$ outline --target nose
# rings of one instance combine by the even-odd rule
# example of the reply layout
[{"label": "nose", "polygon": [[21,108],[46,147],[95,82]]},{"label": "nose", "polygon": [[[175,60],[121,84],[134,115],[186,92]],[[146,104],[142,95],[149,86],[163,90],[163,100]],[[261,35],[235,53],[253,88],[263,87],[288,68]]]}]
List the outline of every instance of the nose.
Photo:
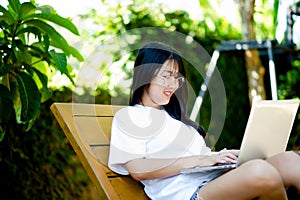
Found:
[{"label": "nose", "polygon": [[177,88],[178,86],[178,84],[176,78],[172,76],[168,77],[167,81],[167,85],[166,83],[167,87],[172,88]]}]

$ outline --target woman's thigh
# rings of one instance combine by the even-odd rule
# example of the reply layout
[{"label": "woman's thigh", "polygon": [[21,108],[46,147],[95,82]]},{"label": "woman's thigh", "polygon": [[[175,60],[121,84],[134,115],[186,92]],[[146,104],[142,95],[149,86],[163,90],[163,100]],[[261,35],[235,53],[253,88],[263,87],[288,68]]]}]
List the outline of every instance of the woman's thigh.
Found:
[{"label": "woman's thigh", "polygon": [[265,161],[261,160],[252,160],[235,169],[230,171],[215,179],[205,185],[200,189],[199,193],[202,198],[206,200],[210,200],[211,199],[216,200],[220,199],[224,200],[229,199],[236,199],[234,200],[243,199],[253,199],[264,195],[268,198],[279,199],[286,199],[286,196],[283,184],[282,183],[280,175],[274,167]]}]

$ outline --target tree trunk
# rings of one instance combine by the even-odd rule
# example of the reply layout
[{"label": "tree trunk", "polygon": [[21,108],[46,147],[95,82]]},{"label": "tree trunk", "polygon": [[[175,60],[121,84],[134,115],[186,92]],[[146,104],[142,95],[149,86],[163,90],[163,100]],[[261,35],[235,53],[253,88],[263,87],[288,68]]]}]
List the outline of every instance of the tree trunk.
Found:
[{"label": "tree trunk", "polygon": [[[259,53],[257,49],[253,49],[249,50],[246,50],[245,53],[246,68],[248,80],[248,88],[249,88],[248,92],[250,103],[251,105],[253,101],[261,99],[266,99],[266,96],[264,84],[264,79],[265,69],[260,60]],[[253,17],[254,17],[255,0],[239,0],[239,10],[242,22],[242,32],[243,40],[247,41],[251,40],[255,40],[254,21]]]}]

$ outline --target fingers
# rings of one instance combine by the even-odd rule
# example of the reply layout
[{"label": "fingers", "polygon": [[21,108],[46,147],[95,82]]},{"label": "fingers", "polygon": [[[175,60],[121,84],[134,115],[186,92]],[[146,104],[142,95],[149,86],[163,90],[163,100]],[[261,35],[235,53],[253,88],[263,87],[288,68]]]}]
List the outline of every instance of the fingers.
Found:
[{"label": "fingers", "polygon": [[218,163],[237,163],[237,161],[239,150],[229,150],[223,149],[223,150],[219,152],[219,158]]}]

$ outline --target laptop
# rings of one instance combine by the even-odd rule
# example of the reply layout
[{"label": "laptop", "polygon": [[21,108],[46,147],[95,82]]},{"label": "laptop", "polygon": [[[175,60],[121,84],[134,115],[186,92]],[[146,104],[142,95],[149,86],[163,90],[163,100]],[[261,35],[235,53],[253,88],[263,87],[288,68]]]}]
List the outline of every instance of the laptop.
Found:
[{"label": "laptop", "polygon": [[229,170],[235,168],[252,159],[264,159],[285,151],[287,146],[290,135],[297,112],[300,100],[262,100],[253,103],[248,120],[241,145],[237,163],[233,164],[221,164],[210,166],[205,166],[183,169],[179,173],[188,173],[201,172],[209,170]]}]

